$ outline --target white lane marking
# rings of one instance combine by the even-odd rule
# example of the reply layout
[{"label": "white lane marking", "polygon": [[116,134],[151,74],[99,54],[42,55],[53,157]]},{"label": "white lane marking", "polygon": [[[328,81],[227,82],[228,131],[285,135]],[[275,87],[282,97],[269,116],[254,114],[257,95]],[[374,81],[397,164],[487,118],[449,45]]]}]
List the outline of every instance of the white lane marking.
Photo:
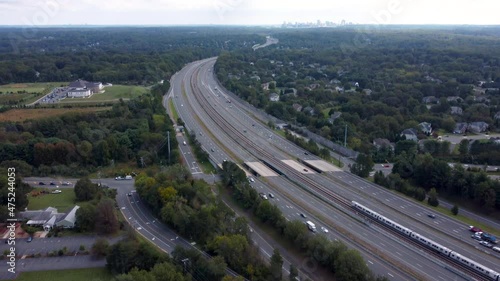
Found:
[{"label": "white lane marking", "polygon": [[373,262],[369,260],[368,261],[369,263],[373,265]]},{"label": "white lane marking", "polygon": [[394,277],[395,276],[390,273],[388,273],[388,275],[394,278]]},{"label": "white lane marking", "polygon": [[421,265],[417,263],[416,265],[422,268],[422,265]]},{"label": "white lane marking", "polygon": [[457,230],[453,230],[454,232],[459,233]]}]

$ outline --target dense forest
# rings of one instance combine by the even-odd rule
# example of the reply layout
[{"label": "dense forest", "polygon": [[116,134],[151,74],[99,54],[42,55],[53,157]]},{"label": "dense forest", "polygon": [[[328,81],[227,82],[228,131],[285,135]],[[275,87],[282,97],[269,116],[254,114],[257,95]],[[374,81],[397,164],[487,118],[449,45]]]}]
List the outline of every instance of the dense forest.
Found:
[{"label": "dense forest", "polygon": [[[303,126],[335,142],[343,142],[345,124],[349,127],[348,144],[350,148],[366,153],[374,153],[373,139],[382,138],[394,143],[402,139],[401,132],[406,129],[415,128],[419,139],[429,138],[418,124],[425,122],[430,123],[434,133],[451,134],[459,123],[485,122],[488,127],[485,131],[496,131],[500,126],[500,42],[498,28],[459,28],[453,29],[397,27],[390,27],[368,32],[345,29],[274,30],[272,36],[280,39],[279,44],[255,51],[246,49],[224,52],[220,55],[216,65],[217,76],[224,86],[255,106],[264,109],[271,114],[298,126]],[[279,96],[279,101],[270,101],[273,93]]]},{"label": "dense forest", "polygon": [[153,27],[106,27],[82,28],[39,28],[27,30],[23,28],[0,28],[0,84],[27,82],[53,82],[72,81],[79,78],[91,81],[100,81],[104,83],[135,84],[149,84],[168,78],[186,63],[200,59],[218,55],[221,50],[233,50],[264,42],[265,38],[257,34],[260,30],[255,28],[217,27],[173,27],[169,28]]},{"label": "dense forest", "polygon": [[[51,117],[17,123],[3,124],[4,130],[0,132],[0,158],[2,167],[15,166],[23,176],[33,175],[47,176],[52,174],[63,175],[82,176],[95,171],[99,168],[117,163],[128,163],[132,161],[141,165],[178,163],[179,159],[175,134],[171,121],[162,106],[163,93],[169,88],[168,83],[153,87],[150,93],[127,102],[120,102],[116,104],[108,111],[93,113],[68,113],[59,117]],[[166,134],[170,130],[172,152],[169,163]]]}]

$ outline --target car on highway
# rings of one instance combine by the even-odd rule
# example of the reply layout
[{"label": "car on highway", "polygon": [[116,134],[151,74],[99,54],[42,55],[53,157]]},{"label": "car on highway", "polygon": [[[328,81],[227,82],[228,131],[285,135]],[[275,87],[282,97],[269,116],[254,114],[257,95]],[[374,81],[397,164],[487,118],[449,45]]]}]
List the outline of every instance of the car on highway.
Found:
[{"label": "car on highway", "polygon": [[482,240],[481,236],[476,234],[472,234],[471,237],[472,238],[479,241],[483,241]]},{"label": "car on highway", "polygon": [[248,178],[249,182],[251,182],[252,183],[256,181],[251,177]]},{"label": "car on highway", "polygon": [[303,218],[307,218],[307,217],[304,213],[300,213],[300,216]]},{"label": "car on highway", "polygon": [[500,247],[492,247],[492,250],[496,252],[499,252],[500,254]]},{"label": "car on highway", "polygon": [[433,219],[437,218],[436,217],[436,215],[431,213],[427,215],[429,216],[427,217],[429,217]]},{"label": "car on highway", "polygon": [[132,193],[131,192],[126,195],[128,196],[132,196]]},{"label": "car on highway", "polygon": [[321,229],[324,233],[328,233],[329,232],[328,229],[324,228],[326,227],[321,227]]},{"label": "car on highway", "polygon": [[53,186],[57,185],[53,182],[50,182],[51,187],[52,186]]},{"label": "car on highway", "polygon": [[38,185],[45,185],[45,183],[43,182],[39,182]]},{"label": "car on highway", "polygon": [[489,243],[486,241],[480,241],[479,244],[486,247],[491,248],[493,245]]},{"label": "car on highway", "polygon": [[266,195],[263,193],[259,193],[260,197],[265,200],[267,200],[268,199]]},{"label": "car on highway", "polygon": [[63,182],[62,185],[64,186],[68,186],[72,184],[71,182],[65,181],[67,182]]},{"label": "car on highway", "polygon": [[482,232],[483,231],[479,228],[474,226],[469,226],[469,231],[476,233],[478,232]]},{"label": "car on highway", "polygon": [[274,194],[270,193],[267,195],[271,198],[275,198]]},{"label": "car on highway", "polygon": [[304,168],[303,170],[304,172],[308,172],[308,169]]},{"label": "car on highway", "polygon": [[309,153],[308,152],[304,152],[305,155],[309,155]]}]

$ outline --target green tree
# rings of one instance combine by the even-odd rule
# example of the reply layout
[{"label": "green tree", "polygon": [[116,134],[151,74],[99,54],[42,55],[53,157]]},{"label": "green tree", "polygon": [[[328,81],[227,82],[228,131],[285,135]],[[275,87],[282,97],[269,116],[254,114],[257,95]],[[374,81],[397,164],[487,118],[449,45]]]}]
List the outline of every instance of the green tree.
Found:
[{"label": "green tree", "polygon": [[89,178],[85,177],[77,181],[75,185],[74,190],[77,201],[88,201],[94,199],[98,192],[98,188],[97,184],[92,183]]},{"label": "green tree", "polygon": [[280,254],[279,249],[275,248],[271,257],[270,266],[271,275],[271,279],[274,280],[278,281],[282,280],[282,273],[283,259]]},{"label": "green tree", "polygon": [[438,194],[435,188],[433,188],[429,191],[428,198],[428,204],[432,206],[437,207],[439,205]]},{"label": "green tree", "polygon": [[290,268],[289,273],[290,271],[289,277],[289,281],[296,281],[296,279],[298,276],[298,270],[295,265],[291,263],[290,266]]},{"label": "green tree", "polygon": [[97,212],[96,207],[92,204],[82,204],[82,205],[76,212],[76,221],[78,221],[77,227],[79,231],[86,232],[90,232],[94,230],[95,228]]},{"label": "green tree", "polygon": [[459,208],[457,204],[456,204],[455,203],[451,209],[451,213],[456,216],[457,214],[458,216]]},{"label": "green tree", "polygon": [[119,224],[117,216],[115,212],[114,204],[115,205],[114,201],[108,198],[104,198],[98,203],[97,207],[96,228],[99,233],[106,234],[111,234],[117,232],[119,228]]},{"label": "green tree", "polygon": [[355,174],[361,177],[365,177],[365,178],[369,176],[370,171],[372,171],[374,164],[371,155],[360,153],[357,158],[355,163],[352,165],[350,171]]},{"label": "green tree", "polygon": [[91,248],[91,252],[93,256],[98,257],[103,257],[107,255],[108,253],[109,247],[109,243],[107,239],[100,237],[102,238],[98,238]]},{"label": "green tree", "polygon": [[369,274],[369,270],[364,260],[361,255],[357,251],[351,250],[347,250],[340,253],[338,257],[335,261],[335,276],[340,280],[366,280]]}]

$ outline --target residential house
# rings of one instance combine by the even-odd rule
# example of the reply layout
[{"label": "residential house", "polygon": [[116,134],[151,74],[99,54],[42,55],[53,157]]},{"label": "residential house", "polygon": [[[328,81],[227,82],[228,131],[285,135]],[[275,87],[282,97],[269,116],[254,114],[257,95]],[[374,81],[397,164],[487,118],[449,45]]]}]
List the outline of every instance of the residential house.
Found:
[{"label": "residential house", "polygon": [[439,103],[439,99],[438,99],[434,96],[427,96],[422,98],[422,102],[426,104],[437,104]]},{"label": "residential house", "polygon": [[337,92],[342,93],[344,92],[344,88],[339,86],[336,86],[335,89]]},{"label": "residential house", "polygon": [[447,97],[447,101],[450,102],[454,102],[459,103],[463,102],[463,99],[461,97],[457,96],[449,96],[451,97]]},{"label": "residential house", "polygon": [[374,92],[370,89],[363,89],[363,93],[367,95],[370,95]]},{"label": "residential house", "polygon": [[252,75],[251,77],[250,75],[250,79],[251,79],[259,81],[261,80],[260,76],[256,75]]},{"label": "residential house", "polygon": [[320,84],[316,83],[312,83],[314,84],[310,84],[309,87],[309,88],[313,90],[320,87]]},{"label": "residential house", "polygon": [[466,123],[456,123],[455,129],[454,129],[453,133],[456,134],[465,134],[467,130],[468,126],[468,124]]},{"label": "residential house", "polygon": [[315,113],[313,108],[309,106],[308,106],[304,108],[303,111],[305,113],[310,115],[314,115]]},{"label": "residential house", "polygon": [[423,122],[419,124],[420,128],[424,134],[425,133],[426,135],[430,135],[432,132],[432,127],[431,123],[425,122]]},{"label": "residential house", "polygon": [[261,84],[262,89],[265,90],[269,90],[269,84],[271,83],[268,82],[266,83]]},{"label": "residential house", "polygon": [[328,120],[329,123],[331,124],[342,115],[342,112],[333,112],[335,113],[331,114],[329,119]]},{"label": "residential house", "polygon": [[75,205],[66,215],[63,219],[56,223],[56,226],[66,228],[73,228],[75,227],[76,219],[76,212],[80,207],[77,205]]},{"label": "residential house", "polygon": [[295,102],[292,106],[294,110],[298,112],[302,111],[302,106],[300,104],[296,103]]},{"label": "residential house", "polygon": [[280,96],[276,93],[271,93],[270,96],[270,101],[275,102],[279,101]]},{"label": "residential house", "polygon": [[331,79],[329,83],[332,84],[339,84],[342,82],[340,80],[336,79],[332,79],[332,81]]},{"label": "residential house", "polygon": [[406,138],[406,140],[418,141],[417,133],[418,133],[416,129],[412,128],[408,129],[406,129],[402,131],[401,136]]},{"label": "residential house", "polygon": [[479,133],[487,131],[489,126],[486,122],[481,121],[479,122],[475,122],[469,123],[468,129],[472,132],[477,133]]},{"label": "residential house", "polygon": [[391,149],[392,150],[394,150],[394,145],[387,139],[378,138],[373,140],[373,144],[375,147],[375,148],[379,149],[387,147]]},{"label": "residential house", "polygon": [[463,113],[463,109],[461,107],[455,106],[451,106],[451,114],[454,115],[462,115]]}]

